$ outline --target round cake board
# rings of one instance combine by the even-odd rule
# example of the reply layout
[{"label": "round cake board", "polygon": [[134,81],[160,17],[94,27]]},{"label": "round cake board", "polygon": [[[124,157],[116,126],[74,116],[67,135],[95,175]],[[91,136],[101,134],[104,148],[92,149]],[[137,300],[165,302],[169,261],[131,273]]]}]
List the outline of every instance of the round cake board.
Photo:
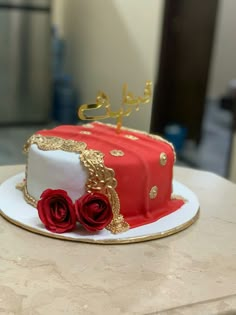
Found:
[{"label": "round cake board", "polygon": [[23,181],[25,175],[23,172],[8,179],[0,185],[0,214],[6,219],[12,223],[20,227],[35,233],[58,239],[82,242],[104,244],[118,244],[139,242],[161,238],[184,230],[196,221],[199,215],[199,201],[195,194],[188,188],[184,185],[174,180],[173,183],[173,193],[186,199],[187,201],[180,209],[156,221],[156,222],[131,229],[126,232],[118,234],[113,234],[105,229],[92,234],[86,230],[78,224],[77,228],[72,232],[65,233],[61,234],[53,233],[47,230],[39,219],[37,209],[26,203],[24,199],[22,191],[16,189],[16,185]]}]

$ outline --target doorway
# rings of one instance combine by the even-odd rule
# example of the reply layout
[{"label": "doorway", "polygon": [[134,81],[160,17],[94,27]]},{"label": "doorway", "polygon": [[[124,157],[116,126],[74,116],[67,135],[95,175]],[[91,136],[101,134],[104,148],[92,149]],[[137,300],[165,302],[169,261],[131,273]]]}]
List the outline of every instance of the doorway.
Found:
[{"label": "doorway", "polygon": [[212,50],[218,4],[218,0],[199,1],[193,0],[166,0],[165,3],[163,29],[159,69],[155,86],[151,125],[151,133],[157,133],[164,134],[165,127],[169,124],[177,124],[185,127],[187,131],[187,138],[192,140],[199,144],[201,139],[201,134],[206,94],[207,83]]}]

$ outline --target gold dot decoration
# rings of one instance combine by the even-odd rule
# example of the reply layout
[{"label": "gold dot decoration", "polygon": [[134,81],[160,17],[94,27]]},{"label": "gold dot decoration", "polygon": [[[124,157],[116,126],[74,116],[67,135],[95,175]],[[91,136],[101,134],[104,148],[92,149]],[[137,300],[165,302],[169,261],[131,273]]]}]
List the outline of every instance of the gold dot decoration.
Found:
[{"label": "gold dot decoration", "polygon": [[85,124],[83,127],[88,128],[94,128],[94,125],[90,123]]},{"label": "gold dot decoration", "polygon": [[129,134],[125,135],[124,137],[129,139],[132,140],[139,140],[139,138],[135,136],[131,135],[127,135]]},{"label": "gold dot decoration", "polygon": [[167,154],[163,152],[160,154],[160,158],[159,162],[160,160],[160,165],[165,166],[167,162]]},{"label": "gold dot decoration", "polygon": [[80,134],[90,135],[92,133],[89,131],[82,131],[84,130],[80,131]]},{"label": "gold dot decoration", "polygon": [[153,186],[150,191],[149,194],[150,199],[155,199],[158,193],[158,187],[157,186]]},{"label": "gold dot decoration", "polygon": [[123,156],[126,154],[121,150],[111,150],[110,153],[112,156],[119,157]]}]

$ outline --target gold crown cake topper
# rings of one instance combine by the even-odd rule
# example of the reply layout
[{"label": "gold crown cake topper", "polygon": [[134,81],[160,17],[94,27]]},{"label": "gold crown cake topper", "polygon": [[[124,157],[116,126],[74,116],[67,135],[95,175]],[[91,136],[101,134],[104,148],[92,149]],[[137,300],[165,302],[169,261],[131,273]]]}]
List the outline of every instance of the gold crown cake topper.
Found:
[{"label": "gold crown cake topper", "polygon": [[[81,120],[100,120],[108,118],[116,118],[117,133],[119,133],[122,126],[123,118],[129,116],[134,108],[138,112],[140,104],[146,104],[150,102],[152,93],[152,81],[146,81],[144,91],[144,95],[136,97],[133,93],[128,91],[127,83],[123,87],[122,100],[122,104],[120,108],[116,111],[111,111],[111,104],[108,95],[103,92],[99,92],[96,98],[96,104],[84,104],[80,106],[78,111],[78,115]],[[90,116],[85,113],[87,111],[102,109],[106,109],[105,110],[104,114],[95,116]]]}]

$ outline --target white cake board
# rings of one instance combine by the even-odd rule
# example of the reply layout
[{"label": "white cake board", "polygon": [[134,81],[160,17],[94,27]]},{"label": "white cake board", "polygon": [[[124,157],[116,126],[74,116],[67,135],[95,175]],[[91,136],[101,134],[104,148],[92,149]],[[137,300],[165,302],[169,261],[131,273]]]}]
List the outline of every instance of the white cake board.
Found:
[{"label": "white cake board", "polygon": [[161,238],[178,232],[188,227],[196,221],[199,215],[199,203],[197,197],[192,191],[182,184],[174,180],[173,183],[173,193],[183,197],[188,200],[180,209],[160,219],[153,223],[136,228],[131,229],[126,232],[114,235],[105,229],[96,233],[91,234],[78,225],[75,231],[61,234],[53,233],[47,230],[41,222],[36,209],[25,202],[22,192],[16,189],[16,185],[22,181],[25,175],[23,172],[8,179],[0,185],[0,214],[10,222],[20,227],[35,233],[58,239],[91,243],[110,244],[133,243]]}]

